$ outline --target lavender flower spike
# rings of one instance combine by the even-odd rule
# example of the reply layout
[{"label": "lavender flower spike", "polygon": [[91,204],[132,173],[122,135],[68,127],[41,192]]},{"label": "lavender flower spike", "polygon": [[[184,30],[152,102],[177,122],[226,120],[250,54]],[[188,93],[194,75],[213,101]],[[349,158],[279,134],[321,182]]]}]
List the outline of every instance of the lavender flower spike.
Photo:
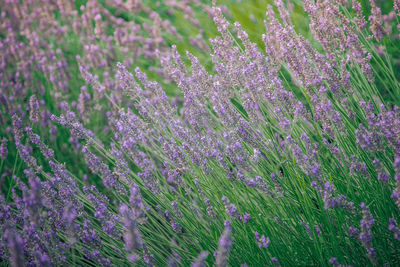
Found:
[{"label": "lavender flower spike", "polygon": [[8,139],[4,138],[1,140],[0,151],[0,158],[1,160],[5,160],[7,158],[8,152],[7,144],[7,140]]},{"label": "lavender flower spike", "polygon": [[208,252],[204,251],[202,251],[196,259],[191,265],[191,267],[205,267],[207,266],[205,262],[205,261],[208,256]]},{"label": "lavender flower spike", "polygon": [[216,254],[216,266],[220,267],[224,267],[227,266],[228,255],[232,245],[233,241],[232,237],[230,224],[226,224],[229,226],[226,226],[224,231],[221,237],[220,237],[218,250]]},{"label": "lavender flower spike", "polygon": [[127,205],[123,204],[120,208],[120,213],[122,216],[122,221],[126,230],[124,236],[125,246],[125,250],[132,254],[128,255],[128,260],[133,261],[131,262],[135,262],[140,259],[139,258],[136,251],[142,247],[141,235],[138,228],[137,222],[132,212]]},{"label": "lavender flower spike", "polygon": [[40,118],[39,103],[37,98],[36,95],[32,95],[30,98],[29,103],[30,109],[29,116],[30,114],[30,119],[33,123],[37,123],[38,122]]},{"label": "lavender flower spike", "polygon": [[16,267],[21,267],[25,266],[24,259],[23,257],[24,253],[23,241],[21,237],[17,232],[12,226],[7,226],[5,232],[4,237],[6,238],[8,250],[10,255],[10,260],[11,266]]},{"label": "lavender flower spike", "polygon": [[388,229],[394,233],[394,238],[400,241],[400,229],[396,224],[396,220],[394,218],[390,218],[389,221],[389,225]]},{"label": "lavender flower spike", "polygon": [[361,228],[361,232],[359,236],[360,240],[361,241],[363,246],[366,248],[368,256],[374,265],[375,263],[376,265],[376,252],[375,252],[373,247],[372,246],[372,234],[370,229],[371,229],[375,221],[368,207],[362,202],[360,205],[362,210],[362,214],[363,216],[360,222]]}]

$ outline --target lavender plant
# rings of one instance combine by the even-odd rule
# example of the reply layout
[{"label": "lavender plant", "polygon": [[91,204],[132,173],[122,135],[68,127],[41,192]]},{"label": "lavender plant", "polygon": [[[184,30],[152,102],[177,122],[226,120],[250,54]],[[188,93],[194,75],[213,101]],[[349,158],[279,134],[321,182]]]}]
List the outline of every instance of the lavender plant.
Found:
[{"label": "lavender plant", "polygon": [[[1,121],[4,127],[0,149],[2,194],[0,198],[0,260],[12,266],[38,265],[159,266],[299,266],[400,265],[399,221],[400,195],[400,126],[398,64],[389,53],[399,47],[398,1],[391,7],[394,11],[383,16],[377,0],[363,6],[354,0],[276,1],[265,7],[265,33],[254,42],[240,22],[230,23],[226,9],[213,1],[211,7],[199,1],[181,1],[165,1],[169,14],[182,11],[190,24],[201,26],[195,15],[199,8],[212,18],[218,34],[207,41],[205,29],[189,42],[204,53],[202,58],[190,52],[182,56],[178,47],[166,41],[170,35],[178,42],[182,38],[172,24],[147,7],[143,1],[90,1],[78,7],[63,1],[39,6],[32,1],[21,4],[10,0],[1,15],[5,22],[1,24],[2,66]],[[83,52],[73,57],[57,46],[68,39],[67,33],[77,36]],[[293,10],[300,7],[309,21],[309,29],[303,34],[293,20]],[[151,76],[134,62],[144,58],[158,75]],[[69,80],[80,72],[79,94],[67,95],[74,84]],[[139,16],[140,24],[128,18],[130,13],[147,14],[154,24]],[[62,164],[62,153],[69,153],[78,159]],[[172,88],[181,95],[169,97],[163,88]],[[44,90],[44,80],[51,85],[50,91]],[[364,18],[363,8],[372,14]],[[62,140],[61,132],[70,139]],[[109,27],[115,27],[110,35]]]}]

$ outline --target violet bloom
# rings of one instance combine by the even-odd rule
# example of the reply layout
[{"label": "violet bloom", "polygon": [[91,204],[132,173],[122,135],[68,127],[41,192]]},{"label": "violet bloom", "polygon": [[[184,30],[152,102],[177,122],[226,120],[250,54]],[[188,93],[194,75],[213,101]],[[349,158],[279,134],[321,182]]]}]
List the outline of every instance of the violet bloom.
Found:
[{"label": "violet bloom", "polygon": [[117,183],[117,179],[114,174],[110,170],[108,165],[106,164],[98,157],[87,148],[85,145],[82,149],[82,153],[83,151],[88,166],[91,171],[95,174],[97,174],[102,177],[104,185],[109,188],[114,188],[119,194],[123,194],[125,195],[127,193],[125,188],[118,182]]},{"label": "violet bloom", "polygon": [[279,267],[280,265],[277,258],[276,257],[272,257],[271,260],[274,266],[275,267]]},{"label": "violet bloom", "polygon": [[370,0],[371,6],[371,15],[369,18],[370,24],[370,29],[378,42],[382,41],[383,34],[384,36],[385,34],[385,30],[383,26],[382,27],[383,19],[381,11],[381,10],[376,4],[374,0]]},{"label": "violet bloom", "polygon": [[139,222],[144,222],[145,220],[145,211],[149,209],[149,208],[143,201],[142,196],[140,193],[139,185],[138,187],[136,184],[131,185],[129,202],[135,217],[136,217]]},{"label": "violet bloom", "polygon": [[354,213],[355,209],[354,208],[354,203],[350,201],[348,201],[346,196],[342,195],[335,197],[333,196],[335,188],[333,184],[327,181],[324,185],[324,190],[322,194],[323,194],[324,208],[326,210],[330,208],[342,208],[352,213]]},{"label": "violet bloom", "polygon": [[372,226],[375,222],[375,221],[370,212],[368,207],[362,202],[360,205],[362,209],[362,214],[363,216],[360,222],[361,227],[361,231],[359,237],[360,241],[361,241],[363,246],[366,248],[368,256],[373,263],[376,264],[376,252],[375,252],[373,247],[372,246],[372,234],[371,230]]},{"label": "violet bloom", "polygon": [[378,180],[387,183],[390,177],[388,173],[384,170],[384,168],[380,162],[376,157],[373,161],[374,166],[375,165],[377,173],[378,173]]},{"label": "violet bloom", "polygon": [[246,223],[251,219],[251,215],[247,213],[245,213],[244,215],[243,213],[242,219],[243,217],[243,222]]},{"label": "violet bloom", "polygon": [[228,256],[229,253],[233,242],[231,230],[231,227],[225,227],[225,229],[219,241],[218,251],[216,253],[216,266],[220,267],[224,267],[227,266]]},{"label": "violet bloom", "polygon": [[15,113],[12,117],[12,121],[14,134],[15,140],[16,142],[23,138],[22,121],[19,116],[18,117]]},{"label": "violet bloom", "polygon": [[394,238],[400,241],[400,229],[396,224],[396,220],[394,218],[390,218],[389,221],[389,225],[388,229],[393,232],[394,236]]},{"label": "violet bloom", "polygon": [[169,210],[165,210],[165,216],[169,219],[171,226],[173,230],[173,231],[177,232],[181,232],[182,231],[182,227],[179,224],[174,218],[171,214]]},{"label": "violet bloom", "polygon": [[349,236],[354,238],[358,238],[359,233],[358,229],[352,226],[349,226]]},{"label": "violet bloom", "polygon": [[1,140],[0,151],[0,158],[1,160],[5,160],[7,158],[8,152],[7,144],[7,140],[8,139],[4,138]]},{"label": "violet bloom", "polygon": [[121,215],[123,224],[125,228],[124,238],[125,244],[125,250],[129,252],[130,253],[128,257],[129,260],[134,261],[137,259],[136,254],[139,249],[143,247],[141,236],[136,219],[132,211],[127,205],[123,204],[120,208],[119,210]]},{"label": "violet bloom", "polygon": [[75,208],[72,202],[71,203],[67,203],[64,209],[63,214],[63,220],[65,224],[66,228],[66,232],[69,238],[69,241],[71,245],[75,244],[77,241],[76,237],[75,236],[74,229],[76,226],[74,223],[74,222],[78,215],[77,213],[76,206]]},{"label": "violet bloom", "polygon": [[321,233],[321,229],[320,229],[319,225],[315,225],[315,230],[317,235],[319,235]]},{"label": "violet bloom", "polygon": [[338,258],[332,257],[329,261],[332,265],[336,267],[340,266],[337,259]]},{"label": "violet bloom", "polygon": [[331,259],[330,257],[329,263],[333,265],[335,267],[351,267],[350,265],[348,266],[340,264],[338,260],[336,259],[338,258],[333,257]]},{"label": "violet bloom", "polygon": [[28,135],[28,136],[32,143],[38,146],[42,154],[48,159],[52,158],[54,155],[54,151],[45,144],[40,138],[40,136],[34,133],[33,134],[32,128],[28,127],[26,127],[25,130]]},{"label": "violet bloom", "polygon": [[269,237],[265,237],[264,233],[261,237],[260,234],[257,232],[255,232],[255,237],[257,241],[257,243],[260,249],[261,248],[268,248],[269,244],[270,244],[270,240]]},{"label": "violet bloom", "polygon": [[[41,183],[40,178],[36,176],[32,170],[27,169],[23,171],[29,179],[29,183],[30,189],[26,188],[28,187],[21,188],[23,192],[23,199],[25,206],[25,212],[27,216],[29,213],[29,219],[31,223],[38,226],[40,221],[40,213],[37,211],[43,209],[43,197],[41,194]],[[23,185],[21,183],[20,187]]]},{"label": "violet bloom", "polygon": [[207,209],[207,213],[214,221],[216,218],[215,212],[214,212],[211,204],[209,199],[205,197],[204,196],[204,201],[206,205]]},{"label": "violet bloom", "polygon": [[299,223],[304,226],[308,235],[311,236],[310,227],[306,222],[302,221]]},{"label": "violet bloom", "polygon": [[37,123],[38,122],[40,118],[39,103],[37,98],[35,94],[30,97],[29,104],[30,109],[29,111],[30,119],[33,123]]},{"label": "violet bloom", "polygon": [[205,267],[207,266],[205,262],[205,261],[208,256],[208,252],[204,251],[202,251],[196,259],[191,265],[191,267]]},{"label": "violet bloom", "polygon": [[22,145],[20,142],[21,138],[23,137],[23,133],[21,128],[22,124],[20,118],[14,114],[13,117],[14,134],[15,142],[18,152],[23,161],[32,169],[36,172],[40,172],[43,168],[37,164],[37,162],[36,158],[32,156],[32,149],[33,148],[28,145]]},{"label": "violet bloom", "polygon": [[396,155],[393,165],[394,165],[395,173],[395,174],[394,178],[396,182],[396,186],[393,191],[391,195],[391,197],[395,202],[397,206],[399,209],[400,211],[400,156],[398,155]]},{"label": "violet bloom", "polygon": [[400,0],[394,0],[393,6],[394,4],[394,9],[397,15],[400,16]]},{"label": "violet bloom", "polygon": [[4,235],[9,253],[9,257],[11,265],[11,266],[16,267],[21,267],[25,266],[25,263],[23,255],[24,255],[24,243],[22,238],[12,226],[10,226],[6,228]]},{"label": "violet bloom", "polygon": [[178,202],[176,201],[172,201],[174,202],[171,202],[172,207],[175,214],[178,218],[183,218],[183,215],[178,206]]},{"label": "violet bloom", "polygon": [[230,203],[230,202],[224,195],[221,200],[222,200],[223,204],[224,204],[226,213],[230,215],[232,217],[236,219],[240,219],[240,214],[237,209],[237,208],[234,204]]}]

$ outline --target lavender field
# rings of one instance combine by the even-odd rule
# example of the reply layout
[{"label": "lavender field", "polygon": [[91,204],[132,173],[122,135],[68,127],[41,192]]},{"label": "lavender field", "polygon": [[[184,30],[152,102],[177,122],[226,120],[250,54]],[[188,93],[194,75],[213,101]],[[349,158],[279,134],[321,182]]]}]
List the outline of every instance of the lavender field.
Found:
[{"label": "lavender field", "polygon": [[0,266],[242,266],[400,266],[400,0],[75,0],[0,0]]}]

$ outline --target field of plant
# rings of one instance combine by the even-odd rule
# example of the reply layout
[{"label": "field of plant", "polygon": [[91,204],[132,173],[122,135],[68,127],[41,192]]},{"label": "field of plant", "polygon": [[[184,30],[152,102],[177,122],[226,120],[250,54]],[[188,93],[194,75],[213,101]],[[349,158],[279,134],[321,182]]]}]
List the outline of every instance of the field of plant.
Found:
[{"label": "field of plant", "polygon": [[400,0],[41,0],[0,0],[0,266],[289,266],[400,266]]}]

